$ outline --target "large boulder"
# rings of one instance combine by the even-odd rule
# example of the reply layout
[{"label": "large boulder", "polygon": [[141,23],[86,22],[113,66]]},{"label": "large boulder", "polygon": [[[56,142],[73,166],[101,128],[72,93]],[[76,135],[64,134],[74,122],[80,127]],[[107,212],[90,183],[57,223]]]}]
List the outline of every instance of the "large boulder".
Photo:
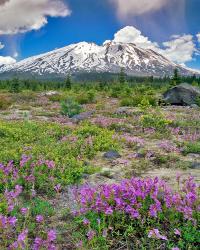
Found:
[{"label": "large boulder", "polygon": [[191,105],[196,103],[197,96],[198,97],[200,97],[200,89],[191,85],[186,83],[182,83],[182,84],[176,86],[169,90],[164,93],[164,102],[174,105],[183,105],[181,106],[187,105]]}]

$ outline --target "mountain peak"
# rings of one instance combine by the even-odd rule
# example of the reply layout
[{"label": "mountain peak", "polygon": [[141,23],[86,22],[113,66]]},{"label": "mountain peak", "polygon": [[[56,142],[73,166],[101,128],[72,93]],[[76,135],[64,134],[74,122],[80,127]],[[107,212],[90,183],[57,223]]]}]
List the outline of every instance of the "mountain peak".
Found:
[{"label": "mountain peak", "polygon": [[141,76],[150,76],[148,75],[159,76],[172,75],[175,68],[178,68],[181,74],[185,75],[194,74],[194,71],[170,61],[162,55],[150,49],[144,49],[137,46],[133,43],[124,43],[108,40],[101,46],[94,43],[82,42],[74,44],[39,55],[31,57],[10,65],[4,66],[0,68],[0,76],[24,75],[28,76],[41,77],[51,76],[55,75],[61,77],[66,77],[66,74],[88,72],[102,72],[119,73],[121,68],[124,68],[127,74]]}]

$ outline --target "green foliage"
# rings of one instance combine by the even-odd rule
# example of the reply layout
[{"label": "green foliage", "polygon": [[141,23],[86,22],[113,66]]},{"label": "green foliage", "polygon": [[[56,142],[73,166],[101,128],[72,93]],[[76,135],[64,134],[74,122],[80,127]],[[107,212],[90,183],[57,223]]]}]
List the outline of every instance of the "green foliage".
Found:
[{"label": "green foliage", "polygon": [[133,96],[131,97],[126,98],[128,97],[126,97],[121,100],[120,105],[123,106],[131,106],[136,107],[140,106],[139,107],[147,105],[150,106],[157,106],[157,100],[155,96],[140,94],[133,94]]},{"label": "green foliage", "polygon": [[119,83],[121,84],[125,84],[126,80],[126,75],[123,68],[121,68],[119,76]]},{"label": "green foliage", "polygon": [[197,97],[196,99],[196,103],[200,108],[200,97]]},{"label": "green foliage", "polygon": [[61,114],[65,115],[71,118],[72,117],[75,115],[76,115],[82,112],[82,108],[78,102],[77,102],[72,98],[67,98],[66,100],[61,102]]},{"label": "green foliage", "polygon": [[190,143],[186,143],[183,153],[185,154],[194,153],[199,154],[200,152],[200,142],[188,142]]},{"label": "green foliage", "polygon": [[168,125],[171,124],[171,121],[167,119],[161,114],[154,114],[150,113],[148,114],[142,115],[141,119],[140,120],[141,126],[144,128],[154,128],[158,130],[159,131],[161,131],[167,128]]},{"label": "green foliage", "polygon": [[66,89],[71,89],[72,85],[71,79],[69,75],[68,75],[66,80],[64,86]]},{"label": "green foliage", "polygon": [[174,73],[171,83],[172,86],[175,86],[181,83],[181,77],[180,77],[178,69],[176,68],[174,71]]},{"label": "green foliage", "polygon": [[[0,121],[0,162],[7,162],[11,159],[18,163],[23,153],[31,154],[33,158],[37,160],[41,157],[48,160],[53,160],[57,167],[49,172],[46,166],[40,166],[36,172],[37,179],[36,183],[37,189],[40,193],[46,193],[51,194],[54,182],[52,182],[49,176],[53,176],[56,182],[64,184],[70,184],[81,180],[83,173],[92,171],[91,167],[87,167],[84,163],[87,159],[91,159],[99,152],[111,149],[119,149],[119,144],[113,137],[114,132],[107,129],[95,126],[88,123],[82,124],[72,131],[67,127],[52,123],[40,122],[4,122]],[[26,185],[23,180],[21,184]],[[82,160],[78,160],[80,156]]]},{"label": "green foliage", "polygon": [[85,104],[94,103],[96,98],[96,92],[93,90],[91,90],[87,92],[82,92],[82,93],[78,95],[76,99],[78,103],[82,105],[83,104]]},{"label": "green foliage", "polygon": [[14,78],[11,83],[10,90],[10,92],[15,93],[19,93],[20,91],[20,83],[18,78]]}]

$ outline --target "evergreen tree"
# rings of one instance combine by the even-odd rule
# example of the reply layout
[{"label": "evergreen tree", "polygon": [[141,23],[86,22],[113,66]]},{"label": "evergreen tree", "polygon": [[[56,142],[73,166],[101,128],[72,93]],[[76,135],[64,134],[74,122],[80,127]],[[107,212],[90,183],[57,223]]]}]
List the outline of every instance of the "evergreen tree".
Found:
[{"label": "evergreen tree", "polygon": [[11,82],[10,88],[10,92],[15,93],[19,93],[20,91],[20,83],[18,78],[13,78]]},{"label": "evergreen tree", "polygon": [[66,80],[65,83],[65,88],[70,89],[71,89],[72,85],[70,76],[68,75]]},{"label": "evergreen tree", "polygon": [[119,75],[119,81],[122,85],[123,84],[126,82],[126,75],[123,68],[122,67]]},{"label": "evergreen tree", "polygon": [[178,69],[177,68],[174,70],[174,74],[172,80],[172,85],[176,86],[177,85],[181,83],[181,77],[180,77]]}]

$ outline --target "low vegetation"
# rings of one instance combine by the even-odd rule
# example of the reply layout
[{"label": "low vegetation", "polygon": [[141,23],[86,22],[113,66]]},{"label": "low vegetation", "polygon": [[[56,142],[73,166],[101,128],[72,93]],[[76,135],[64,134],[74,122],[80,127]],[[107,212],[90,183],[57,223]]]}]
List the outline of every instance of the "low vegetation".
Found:
[{"label": "low vegetation", "polygon": [[[166,90],[180,81],[178,77],[161,79],[145,78],[127,78],[121,73],[118,80],[75,83],[68,76],[66,82],[40,82],[33,80],[21,80],[17,79],[0,81],[0,238],[0,249],[26,249],[43,250],[66,249],[93,250],[145,249],[167,249],[171,250],[186,249],[199,249],[200,239],[199,229],[200,215],[199,183],[200,173],[200,119],[198,107],[183,107],[167,106],[162,103],[162,95]],[[196,86],[200,84],[200,80],[194,76],[182,79]],[[80,114],[81,119],[74,119],[75,116]]]}]

